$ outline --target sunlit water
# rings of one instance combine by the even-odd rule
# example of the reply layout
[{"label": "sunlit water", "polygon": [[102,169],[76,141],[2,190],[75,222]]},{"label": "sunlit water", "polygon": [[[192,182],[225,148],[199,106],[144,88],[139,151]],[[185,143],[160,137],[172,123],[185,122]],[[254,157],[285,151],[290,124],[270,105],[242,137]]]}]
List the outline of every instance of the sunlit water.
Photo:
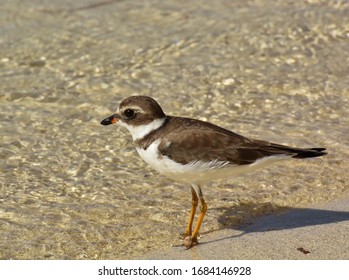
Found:
[{"label": "sunlit water", "polygon": [[349,187],[348,157],[349,153],[349,30],[349,4],[345,1],[279,1],[159,1],[82,1],[8,1],[1,2],[0,19],[0,120],[1,149],[0,206],[0,259],[124,259],[141,258],[145,253],[179,244],[189,213],[191,196],[189,187],[172,181],[153,172],[136,154],[129,134],[116,126],[103,127],[98,123],[113,112],[123,98],[135,94],[149,95],[157,99],[167,113],[198,118],[212,122],[247,136],[300,147],[327,147],[329,155],[311,160],[283,162],[270,168],[224,182],[216,182],[203,188],[209,209],[202,228],[202,238],[211,231],[245,225],[259,216],[337,198],[347,194]]}]

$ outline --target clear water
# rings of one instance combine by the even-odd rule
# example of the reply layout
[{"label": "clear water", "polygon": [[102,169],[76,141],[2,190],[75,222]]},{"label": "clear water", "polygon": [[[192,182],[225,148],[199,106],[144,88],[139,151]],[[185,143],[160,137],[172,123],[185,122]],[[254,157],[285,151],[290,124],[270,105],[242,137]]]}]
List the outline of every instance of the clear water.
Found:
[{"label": "clear water", "polygon": [[167,114],[193,117],[212,122],[247,136],[300,147],[326,147],[330,155],[312,160],[285,162],[246,176],[212,184],[203,188],[209,209],[202,228],[202,235],[224,228],[241,226],[255,217],[280,211],[288,207],[304,206],[337,198],[347,194],[349,189],[349,89],[349,4],[345,1],[301,1],[297,2],[264,0],[246,1],[98,1],[54,1],[50,0],[20,1],[2,1],[0,21],[0,235],[0,259],[124,259],[141,258],[144,253],[178,244],[189,214],[191,199],[189,187],[172,181],[157,174],[142,162],[135,151],[129,134],[116,126],[103,127],[98,123],[113,112],[123,98],[136,94],[149,95],[157,99]]}]

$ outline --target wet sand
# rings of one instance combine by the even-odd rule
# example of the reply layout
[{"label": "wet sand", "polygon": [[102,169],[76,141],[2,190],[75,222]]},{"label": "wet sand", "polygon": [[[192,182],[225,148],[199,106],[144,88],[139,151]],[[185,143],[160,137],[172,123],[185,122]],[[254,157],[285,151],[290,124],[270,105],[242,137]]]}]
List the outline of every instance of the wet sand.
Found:
[{"label": "wet sand", "polygon": [[243,1],[185,1],[59,0],[5,1],[1,2],[0,27],[0,259],[135,259],[155,251],[164,250],[177,243],[188,218],[191,200],[189,187],[172,181],[151,170],[137,155],[129,134],[116,126],[101,127],[100,121],[115,111],[120,101],[131,95],[140,94],[155,97],[168,114],[193,117],[209,121],[246,136],[299,147],[325,147],[330,152],[327,156],[311,160],[283,162],[255,173],[202,187],[209,209],[202,227],[203,241],[216,240],[221,234],[234,235],[229,231],[256,223],[265,216],[283,213],[289,209],[303,209],[346,197],[349,190],[349,117],[349,86],[348,1],[315,0],[294,2],[265,0]]}]

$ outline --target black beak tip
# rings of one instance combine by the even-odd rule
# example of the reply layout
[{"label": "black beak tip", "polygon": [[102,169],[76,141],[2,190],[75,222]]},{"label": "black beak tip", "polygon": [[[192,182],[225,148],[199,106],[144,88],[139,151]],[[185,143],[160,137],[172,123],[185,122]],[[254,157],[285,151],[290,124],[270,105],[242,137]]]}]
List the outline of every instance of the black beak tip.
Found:
[{"label": "black beak tip", "polygon": [[101,121],[101,124],[106,126],[107,125],[113,124],[117,122],[118,120],[118,116],[115,114]]},{"label": "black beak tip", "polygon": [[112,123],[110,119],[111,118],[107,118],[101,121],[101,125],[106,125],[104,126],[109,125]]}]

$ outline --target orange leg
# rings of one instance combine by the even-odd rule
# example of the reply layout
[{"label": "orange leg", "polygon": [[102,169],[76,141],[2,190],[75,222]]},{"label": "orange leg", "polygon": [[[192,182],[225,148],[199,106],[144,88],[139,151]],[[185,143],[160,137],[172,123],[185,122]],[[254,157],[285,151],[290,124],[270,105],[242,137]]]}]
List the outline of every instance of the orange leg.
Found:
[{"label": "orange leg", "polygon": [[196,226],[190,237],[185,238],[184,242],[184,246],[188,247],[186,248],[190,248],[194,245],[198,243],[197,239],[198,235],[201,225],[206,213],[207,209],[207,205],[203,197],[203,195],[200,186],[196,186],[196,189],[192,188],[192,190],[194,189],[196,193],[196,196],[199,198],[200,202],[200,212]]},{"label": "orange leg", "polygon": [[185,238],[192,235],[192,228],[193,222],[195,215],[198,204],[198,197],[194,188],[192,187],[191,186],[192,198],[192,207],[189,219],[188,224],[184,233],[183,234],[183,238]]}]

